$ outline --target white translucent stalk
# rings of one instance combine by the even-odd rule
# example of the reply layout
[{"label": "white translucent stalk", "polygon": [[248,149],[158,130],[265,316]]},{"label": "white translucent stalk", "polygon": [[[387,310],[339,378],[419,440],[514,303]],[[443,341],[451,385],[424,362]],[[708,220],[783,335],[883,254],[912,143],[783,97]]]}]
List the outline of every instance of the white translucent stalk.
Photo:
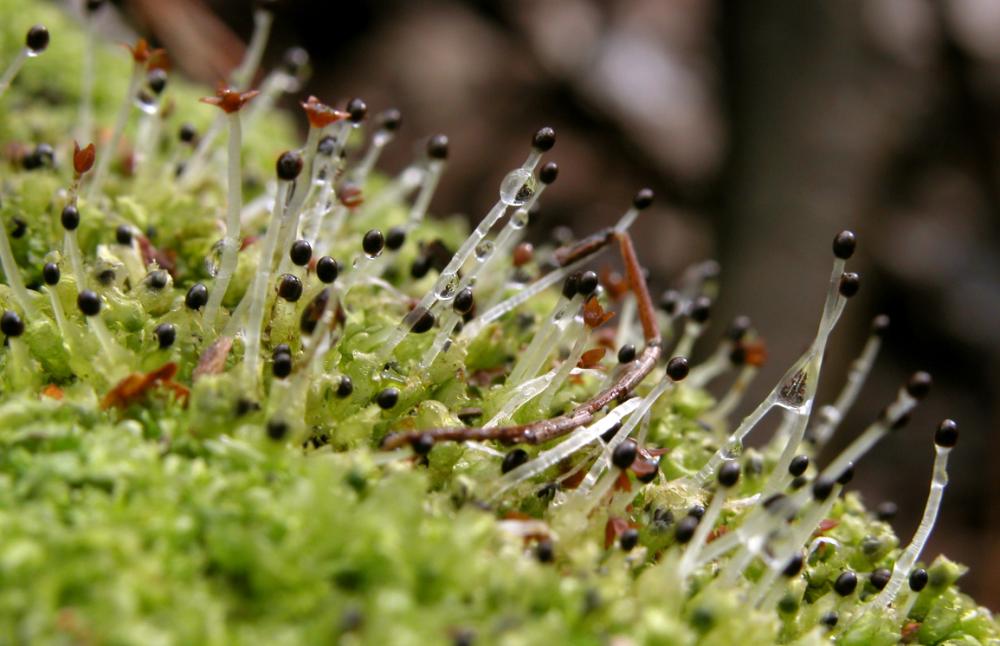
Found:
[{"label": "white translucent stalk", "polygon": [[97,155],[97,166],[94,172],[86,194],[91,201],[99,195],[129,120],[130,115],[133,108],[136,95],[145,77],[145,66],[139,63],[134,63],[125,97],[120,107],[113,127],[111,136],[101,149]]},{"label": "white translucent stalk", "polygon": [[637,303],[634,295],[631,291],[624,295],[619,312],[619,318],[618,327],[616,332],[615,347],[620,348],[627,343],[639,340],[635,330],[635,319],[637,312]]},{"label": "white translucent stalk", "polygon": [[72,333],[67,321],[62,305],[55,288],[51,286],[46,286],[45,290],[49,297],[50,303],[56,323],[66,347],[72,349]]},{"label": "white translucent stalk", "polygon": [[86,19],[86,41],[83,56],[83,70],[82,74],[80,103],[76,133],[76,140],[83,142],[90,141],[93,127],[93,96],[94,74],[94,54],[96,47],[93,19]]},{"label": "white translucent stalk", "polygon": [[254,27],[250,41],[244,53],[243,59],[231,76],[233,86],[241,90],[248,89],[250,83],[258,70],[269,37],[274,16],[271,11],[264,9],[258,9],[253,13]]},{"label": "white translucent stalk", "polygon": [[240,215],[242,207],[241,140],[241,126],[239,110],[228,115],[229,127],[228,156],[228,190],[226,228],[220,264],[205,311],[204,322],[209,331],[214,328],[221,304],[237,266],[240,243]]},{"label": "white translucent stalk", "polygon": [[434,159],[429,161],[421,183],[420,189],[407,217],[406,230],[410,231],[424,219],[444,169],[445,165],[444,160]]},{"label": "white translucent stalk", "polygon": [[481,271],[480,292],[488,297],[483,301],[487,310],[497,303],[502,296],[506,281],[504,273],[496,268],[500,260],[511,257],[513,250],[522,238],[530,218],[528,214],[548,185],[541,182],[526,203],[515,210],[507,224],[498,235],[495,241],[495,250]]},{"label": "white translucent stalk", "polygon": [[282,252],[278,260],[278,274],[287,273],[291,261],[289,256],[283,252],[290,248],[298,233],[299,223],[304,209],[315,194],[324,183],[333,181],[331,172],[322,176],[323,169],[327,168],[325,160],[316,165],[316,150],[323,130],[319,128],[310,128],[305,147],[302,154],[304,179],[300,178],[292,187],[289,200],[279,234],[279,248]]},{"label": "white translucent stalk", "polygon": [[741,402],[750,384],[759,371],[758,367],[751,365],[745,365],[737,374],[736,378],[724,396],[710,412],[706,415],[706,419],[710,419],[713,425],[724,426],[730,414]]},{"label": "white translucent stalk", "polygon": [[728,493],[728,488],[720,486],[715,493],[686,548],[677,568],[677,574],[681,582],[685,582],[697,565],[699,556],[708,536],[720,514]]},{"label": "white translucent stalk", "polygon": [[397,204],[407,199],[409,195],[421,185],[425,171],[422,165],[412,164],[403,170],[379,191],[375,195],[372,200],[365,202],[363,211],[366,215],[375,213],[391,205]]},{"label": "white translucent stalk", "polygon": [[0,79],[0,97],[3,96],[18,73],[23,66],[25,62],[31,55],[31,50],[25,47],[20,50],[15,58],[8,67]]},{"label": "white translucent stalk", "polygon": [[572,347],[569,356],[560,365],[554,377],[540,397],[539,407],[543,412],[550,409],[553,398],[565,382],[571,372],[581,359],[590,338],[589,329],[586,325],[580,325],[577,330],[567,333],[564,337],[567,341],[576,336],[576,341]]},{"label": "white translucent stalk", "polygon": [[440,328],[431,344],[422,356],[418,368],[420,370],[425,370],[431,366],[443,350],[450,339],[452,332],[461,318],[454,311],[448,310],[439,319]]},{"label": "white translucent stalk", "polygon": [[739,551],[733,555],[723,572],[724,581],[734,582],[753,558],[762,548],[768,536],[774,533],[797,508],[787,497],[773,503],[769,508],[759,505],[753,508],[734,530],[720,537],[705,547],[700,556],[701,564],[718,558],[739,546]]},{"label": "white translucent stalk", "polygon": [[108,372],[107,376],[110,382],[114,383],[120,380],[127,372],[127,364],[122,350],[114,340],[103,319],[99,315],[86,317],[88,325],[98,339],[107,364],[106,368]]},{"label": "white translucent stalk", "polygon": [[788,471],[792,460],[799,452],[800,446],[804,438],[806,428],[809,418],[809,411],[804,412],[792,410],[786,410],[785,417],[788,422],[788,435],[781,453],[762,491],[762,496],[766,497],[783,489],[789,475]]},{"label": "white translucent stalk", "polygon": [[947,463],[952,447],[935,446],[936,455],[933,470],[933,476],[922,519],[912,540],[894,564],[892,575],[887,585],[872,602],[873,609],[883,610],[894,602],[902,586],[907,582],[911,571],[929,539],[938,515],[944,491],[948,483]]},{"label": "white translucent stalk", "polygon": [[22,279],[19,268],[14,257],[10,244],[5,224],[0,220],[0,260],[5,276],[14,296],[27,318],[33,319],[36,313],[36,309],[30,299]]},{"label": "white translucent stalk", "polygon": [[270,113],[278,98],[284,93],[295,91],[299,86],[299,80],[280,68],[269,73],[260,84],[260,93],[246,109],[246,113],[244,117],[244,126],[249,130],[265,115]]},{"label": "white translucent stalk", "polygon": [[578,294],[569,299],[561,296],[544,322],[537,329],[530,343],[522,353],[507,379],[506,383],[516,384],[535,376],[541,368],[554,349],[558,334],[565,324],[572,319],[573,313],[581,306],[583,297]]},{"label": "white translucent stalk", "polygon": [[631,206],[615,225],[615,230],[620,233],[628,230],[628,228],[634,223],[641,210],[634,206]]},{"label": "white translucent stalk", "polygon": [[684,331],[678,343],[673,352],[674,356],[691,356],[691,352],[694,344],[701,335],[705,325],[688,320],[684,327]]},{"label": "white translucent stalk", "polygon": [[69,258],[72,273],[76,281],[78,290],[85,288],[87,284],[82,257],[77,240],[77,234],[76,230],[65,230],[64,235],[63,253]]},{"label": "white translucent stalk", "polygon": [[226,124],[226,114],[220,112],[201,136],[194,151],[185,164],[184,170],[179,178],[180,185],[184,188],[190,188],[202,179],[204,173],[209,164],[209,158],[216,138],[220,135]]},{"label": "white translucent stalk", "polygon": [[156,105],[150,112],[143,111],[139,121],[134,149],[133,160],[135,174],[144,177],[148,177],[151,166],[148,162],[159,140],[161,119],[160,114],[160,106]]},{"label": "white translucent stalk", "polygon": [[707,360],[691,369],[690,373],[685,381],[693,388],[702,388],[715,378],[722,374],[731,366],[730,355],[733,349],[733,342],[726,340],[719,344],[718,348]]},{"label": "white translucent stalk", "polygon": [[846,383],[833,404],[821,407],[818,412],[818,421],[811,431],[815,454],[827,443],[841,422],[845,414],[854,404],[872,368],[881,346],[881,337],[877,334],[872,334],[867,341],[861,354],[852,364]]},{"label": "white translucent stalk", "polygon": [[635,410],[639,405],[639,399],[634,397],[621,404],[599,420],[572,432],[566,439],[550,449],[541,452],[535,458],[504,474],[497,480],[490,498],[495,499],[509,489],[559,463],[602,436],[625,416]]},{"label": "white translucent stalk", "polygon": [[497,427],[506,422],[516,411],[543,392],[553,380],[557,371],[554,369],[542,375],[525,381],[512,390],[501,409],[483,427],[490,428]]},{"label": "white translucent stalk", "polygon": [[301,229],[301,238],[310,242],[314,249],[318,249],[318,239],[325,217],[330,211],[335,198],[334,177],[324,176],[320,181],[318,194],[306,213]]}]

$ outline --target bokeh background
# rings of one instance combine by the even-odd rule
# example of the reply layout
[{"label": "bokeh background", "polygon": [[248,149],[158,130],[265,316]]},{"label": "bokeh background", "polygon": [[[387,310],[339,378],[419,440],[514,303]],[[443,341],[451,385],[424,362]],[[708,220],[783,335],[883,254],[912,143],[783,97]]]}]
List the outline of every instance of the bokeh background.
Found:
[{"label": "bokeh background", "polygon": [[[289,45],[304,46],[312,56],[314,73],[305,90],[330,103],[362,95],[374,111],[396,106],[404,114],[404,128],[384,159],[390,172],[404,167],[425,135],[443,131],[451,140],[451,160],[432,210],[480,217],[496,199],[498,180],[521,161],[536,127],[552,124],[559,136],[551,158],[561,164],[560,180],[546,193],[533,235],[544,240],[559,225],[583,234],[614,221],[641,185],[655,188],[659,199],[632,230],[658,290],[690,263],[712,257],[723,265],[722,292],[714,315],[716,334],[733,314],[748,313],[769,345],[770,361],[753,386],[752,398],[764,395],[814,335],[829,269],[831,238],[842,227],[856,230],[861,244],[851,265],[864,279],[831,342],[819,402],[833,398],[876,313],[888,312],[894,325],[863,397],[828,450],[836,451],[873,419],[908,373],[923,368],[933,372],[937,385],[905,431],[888,438],[860,465],[854,484],[871,506],[888,499],[900,505],[894,528],[908,541],[922,512],[933,459],[932,430],[942,417],[955,417],[963,428],[941,519],[924,557],[944,552],[972,566],[962,586],[993,609],[1000,609],[1000,260],[1000,6],[996,0],[571,0],[336,2],[328,0],[289,0],[279,5],[264,68],[276,65]],[[253,26],[249,0],[119,0],[99,18],[108,36],[131,27],[167,48],[178,71],[213,84],[237,61]],[[75,11],[81,0],[63,0]]]}]

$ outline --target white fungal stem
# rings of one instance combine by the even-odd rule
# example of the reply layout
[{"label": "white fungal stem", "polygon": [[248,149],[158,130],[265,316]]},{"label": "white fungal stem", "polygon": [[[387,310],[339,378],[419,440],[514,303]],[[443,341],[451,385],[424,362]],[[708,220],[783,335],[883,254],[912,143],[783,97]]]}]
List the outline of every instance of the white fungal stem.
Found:
[{"label": "white fungal stem", "polygon": [[936,455],[933,470],[933,476],[922,519],[912,540],[894,564],[892,575],[888,583],[872,603],[876,610],[884,609],[894,602],[901,588],[908,580],[910,573],[926,544],[935,524],[945,489],[948,483],[947,463],[952,447],[945,447],[935,444]]},{"label": "white fungal stem", "polygon": [[576,336],[576,340],[567,359],[561,363],[555,375],[541,396],[539,407],[543,412],[549,410],[553,398],[581,359],[590,338],[589,329],[586,325],[579,325],[577,330],[568,332],[564,337],[567,341]]},{"label": "white fungal stem", "polygon": [[10,244],[5,224],[0,220],[0,260],[5,276],[14,296],[27,318],[33,319],[36,313],[36,309],[30,299],[22,279],[19,268],[14,257]]},{"label": "white fungal stem", "polygon": [[440,328],[435,337],[432,343],[427,349],[421,359],[419,365],[419,370],[425,370],[431,366],[442,351],[449,340],[453,331],[457,324],[461,319],[454,311],[450,310],[442,315],[439,320]]},{"label": "white fungal stem", "polygon": [[540,453],[533,459],[506,473],[497,480],[490,499],[494,500],[510,488],[539,474],[569,457],[584,447],[596,441],[606,432],[620,422],[622,418],[636,410],[640,402],[639,398],[632,398],[619,405],[602,418],[586,426],[573,431],[564,441],[549,449]]},{"label": "white fungal stem", "polygon": [[50,303],[62,340],[67,348],[72,351],[75,337],[75,332],[71,330],[66,318],[63,308],[56,289],[54,286],[46,286],[45,289],[49,297]]},{"label": "white fungal stem", "polygon": [[132,71],[125,97],[119,109],[110,137],[97,155],[97,165],[86,194],[91,201],[99,195],[130,117],[136,95],[145,77],[145,67],[142,63],[134,62]]},{"label": "white fungal stem", "polygon": [[818,412],[818,421],[810,433],[814,446],[814,453],[818,453],[829,440],[838,427],[847,411],[853,406],[871,370],[881,346],[881,337],[877,334],[872,334],[867,341],[861,354],[852,364],[846,383],[833,404],[821,407]]},{"label": "white fungal stem", "polygon": [[615,341],[615,347],[620,348],[627,343],[641,340],[635,329],[635,319],[637,311],[637,302],[633,293],[629,292],[624,295],[619,312],[619,318]]},{"label": "white fungal stem", "polygon": [[673,352],[674,356],[691,356],[691,352],[694,344],[701,335],[704,329],[704,325],[688,320],[684,327],[684,331],[678,343]]},{"label": "white fungal stem", "polygon": [[715,426],[725,427],[729,415],[741,402],[749,385],[757,374],[759,370],[757,366],[747,364],[741,369],[733,383],[723,397],[706,416],[706,421]]},{"label": "white fungal stem", "polygon": [[228,191],[226,229],[219,269],[205,310],[204,323],[209,330],[214,328],[219,310],[232,277],[237,267],[240,244],[240,215],[242,206],[241,151],[241,126],[239,110],[228,115],[229,127],[228,156]]},{"label": "white fungal stem", "polygon": [[31,50],[25,47],[20,50],[15,58],[8,67],[0,79],[0,98],[4,95],[13,80],[23,66],[25,62],[30,56]]},{"label": "white fungal stem", "polygon": [[108,380],[114,384],[123,377],[127,371],[127,363],[123,359],[123,352],[116,343],[102,318],[98,316],[87,316],[88,325],[98,339],[104,355]]},{"label": "white fungal stem", "polygon": [[77,290],[87,287],[87,283],[81,254],[77,240],[77,234],[76,230],[66,230],[64,233],[64,243],[63,247],[64,255],[68,256],[70,263],[72,273],[77,284]]},{"label": "white fungal stem", "polygon": [[264,115],[268,114],[274,106],[279,96],[287,92],[295,91],[299,86],[299,80],[282,69],[278,69],[269,73],[260,84],[260,93],[246,109],[246,113],[244,117],[244,126],[249,130]]},{"label": "white fungal stem", "polygon": [[792,460],[798,453],[804,436],[810,413],[786,409],[782,427],[788,422],[787,430],[788,436],[784,443],[784,447],[762,491],[762,495],[766,497],[783,489],[790,476],[788,470]]},{"label": "white fungal stem", "polygon": [[184,169],[179,179],[182,188],[190,188],[200,180],[209,163],[209,157],[216,139],[225,127],[227,114],[219,113],[199,139],[196,148],[185,164]]},{"label": "white fungal stem", "polygon": [[410,231],[422,221],[428,209],[444,169],[446,161],[438,159],[432,159],[428,163],[421,182],[420,189],[407,217],[406,230]]},{"label": "white fungal stem", "polygon": [[724,503],[728,495],[728,488],[719,487],[715,493],[686,548],[677,568],[678,578],[682,583],[686,581],[698,563],[699,556],[707,538],[721,512]]},{"label": "white fungal stem", "polygon": [[542,375],[528,380],[520,384],[512,391],[502,407],[484,426],[484,428],[491,428],[499,426],[509,420],[511,416],[525,404],[543,392],[549,385],[556,375],[556,368]]},{"label": "white fungal stem", "polygon": [[561,295],[550,314],[542,324],[538,326],[530,343],[522,353],[507,379],[507,383],[516,384],[536,375],[552,352],[554,348],[557,335],[566,323],[572,320],[572,315],[582,304],[583,296],[578,294],[569,299]]},{"label": "white fungal stem", "polygon": [[728,340],[721,342],[715,352],[704,362],[692,368],[685,381],[693,388],[702,388],[714,379],[726,371],[732,364],[730,357],[734,344]]},{"label": "white fungal stem", "polygon": [[394,139],[394,135],[393,131],[383,129],[379,129],[373,134],[371,143],[365,154],[362,158],[354,167],[351,173],[351,179],[358,184],[363,186],[386,146]]},{"label": "white fungal stem", "polygon": [[162,122],[160,115],[160,107],[158,103],[150,112],[142,111],[136,135],[133,157],[134,172],[138,175],[141,171],[145,177],[150,171],[150,166],[147,161],[151,153],[155,152],[155,148],[160,136],[160,126]]},{"label": "white fungal stem", "polygon": [[231,76],[233,86],[241,91],[248,88],[259,67],[269,37],[274,16],[271,11],[264,9],[258,9],[253,13],[254,27],[250,41],[244,53],[243,59]]}]

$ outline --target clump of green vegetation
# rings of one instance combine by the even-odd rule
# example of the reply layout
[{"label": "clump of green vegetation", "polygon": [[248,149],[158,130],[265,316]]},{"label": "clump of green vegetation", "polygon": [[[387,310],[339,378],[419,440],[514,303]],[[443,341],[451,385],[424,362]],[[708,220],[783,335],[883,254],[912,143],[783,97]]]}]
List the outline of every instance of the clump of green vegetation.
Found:
[{"label": "clump of green vegetation", "polygon": [[[606,643],[624,638],[644,643],[993,644],[1000,638],[997,621],[954,585],[965,568],[943,557],[921,568],[918,561],[941,501],[958,425],[946,419],[934,434],[935,468],[923,524],[911,542],[900,543],[882,512],[871,514],[847,486],[855,464],[876,441],[899,428],[930,387],[929,375],[915,373],[876,422],[822,469],[813,460],[859,392],[889,321],[880,316],[840,398],[811,415],[827,339],[860,279],[845,269],[856,242],[850,231],[835,237],[833,272],[816,340],[754,412],[733,429],[728,419],[766,355],[748,319],[738,318],[707,362],[690,366],[687,358],[709,319],[717,267],[698,265],[653,307],[627,228],[654,199],[645,188],[614,227],[555,249],[524,243],[524,230],[559,168],[542,157],[556,142],[551,128],[536,132],[526,162],[502,180],[497,204],[470,235],[462,222],[427,216],[431,196],[448,163],[447,137],[430,137],[424,154],[395,178],[373,170],[401,122],[393,109],[370,118],[360,98],[337,110],[312,97],[302,103],[310,126],[305,146],[296,149],[292,118],[270,107],[281,92],[296,92],[307,62],[299,50],[250,91],[271,18],[266,7],[256,10],[257,33],[244,63],[215,97],[164,74],[160,54],[140,40],[127,52],[96,45],[87,31],[47,4],[0,0],[2,58],[14,62],[0,86],[0,133],[9,155],[0,193],[0,332],[0,641],[7,643]],[[744,438],[774,408],[784,416],[781,427],[762,451],[742,450]],[[608,249],[618,249],[625,275],[587,269]],[[706,387],[730,377],[717,399]]]}]

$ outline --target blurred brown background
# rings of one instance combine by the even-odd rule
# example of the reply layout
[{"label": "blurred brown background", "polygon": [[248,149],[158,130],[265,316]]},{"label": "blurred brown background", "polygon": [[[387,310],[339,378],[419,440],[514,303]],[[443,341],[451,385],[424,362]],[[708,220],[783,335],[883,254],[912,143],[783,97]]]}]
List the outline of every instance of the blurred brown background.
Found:
[{"label": "blurred brown background", "polygon": [[[943,416],[955,417],[963,429],[940,522],[925,557],[945,552],[973,567],[962,586],[982,602],[1000,610],[1000,467],[997,463],[1000,404],[1000,5],[996,0],[754,0],[607,0],[362,2],[288,1],[279,7],[264,68],[277,64],[287,46],[303,45],[313,57],[314,76],[305,91],[332,103],[359,94],[376,110],[397,106],[405,117],[400,140],[387,151],[385,167],[397,171],[411,158],[419,138],[440,130],[452,139],[452,157],[432,210],[480,217],[496,199],[498,181],[525,156],[532,131],[544,124],[555,126],[559,142],[550,157],[561,165],[560,179],[546,194],[535,234],[541,238],[559,224],[583,234],[615,220],[643,184],[656,189],[659,198],[632,231],[658,288],[691,262],[716,257],[723,266],[723,291],[714,320],[718,329],[735,313],[749,313],[768,342],[771,359],[752,389],[762,397],[810,340],[817,324],[830,262],[830,240],[841,227],[856,229],[861,245],[850,266],[863,275],[863,290],[850,304],[832,341],[820,393],[822,404],[839,389],[848,363],[861,348],[873,315],[888,312],[894,325],[865,393],[829,450],[842,446],[876,415],[908,373],[921,367],[935,374],[936,387],[906,431],[891,437],[860,465],[855,483],[871,506],[886,499],[898,502],[897,532],[908,542],[922,511],[933,459],[932,429]],[[243,0],[123,0],[117,3],[133,25],[173,51],[175,63],[191,76],[214,82],[252,30],[250,2]]]}]

